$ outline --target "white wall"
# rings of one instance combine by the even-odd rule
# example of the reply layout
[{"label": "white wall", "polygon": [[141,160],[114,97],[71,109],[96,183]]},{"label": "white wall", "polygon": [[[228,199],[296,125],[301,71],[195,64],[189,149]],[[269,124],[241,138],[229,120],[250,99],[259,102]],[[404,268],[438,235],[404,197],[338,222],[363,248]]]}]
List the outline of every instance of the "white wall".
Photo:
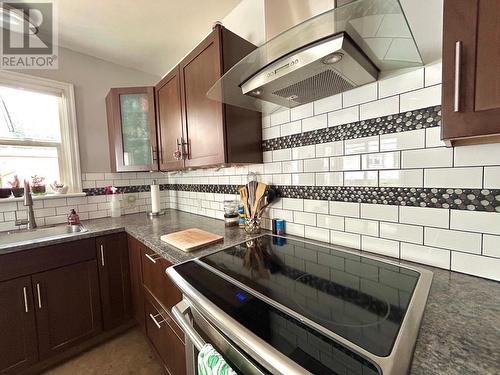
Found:
[{"label": "white wall", "polygon": [[[110,163],[105,103],[105,97],[110,87],[131,86],[140,86],[153,85],[161,78],[154,75],[128,68],[64,48],[59,48],[59,68],[55,70],[22,70],[18,72],[71,83],[75,86],[76,107],[78,126],[81,166],[82,172],[110,172]],[[153,58],[148,55],[143,58]]]},{"label": "white wall", "polygon": [[257,46],[264,44],[266,40],[265,19],[265,14],[264,10],[265,4],[265,0],[243,0],[240,4],[233,9],[221,22],[228,29]]}]

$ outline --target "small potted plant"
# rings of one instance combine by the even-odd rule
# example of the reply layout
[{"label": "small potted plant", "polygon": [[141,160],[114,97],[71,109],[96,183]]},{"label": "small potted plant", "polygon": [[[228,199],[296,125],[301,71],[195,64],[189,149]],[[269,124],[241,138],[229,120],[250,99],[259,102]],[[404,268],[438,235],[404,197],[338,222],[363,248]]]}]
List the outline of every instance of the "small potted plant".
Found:
[{"label": "small potted plant", "polygon": [[12,194],[15,196],[13,197],[22,197],[24,194],[24,188],[20,186],[20,181],[18,177],[18,175],[14,175],[14,179],[8,183],[11,185]]},{"label": "small potted plant", "polygon": [[51,190],[56,194],[66,194],[68,190],[68,186],[60,182],[56,181],[54,181],[50,186]]},{"label": "small potted plant", "polygon": [[44,195],[46,192],[46,186],[44,182],[45,181],[45,177],[40,177],[36,175],[34,175],[33,177],[32,175],[32,180],[31,189],[33,194],[38,195]]},{"label": "small potted plant", "polygon": [[0,174],[0,198],[7,198],[11,196],[11,189],[9,188],[4,188],[3,185],[3,178],[11,174],[12,173],[9,173],[5,174]]}]

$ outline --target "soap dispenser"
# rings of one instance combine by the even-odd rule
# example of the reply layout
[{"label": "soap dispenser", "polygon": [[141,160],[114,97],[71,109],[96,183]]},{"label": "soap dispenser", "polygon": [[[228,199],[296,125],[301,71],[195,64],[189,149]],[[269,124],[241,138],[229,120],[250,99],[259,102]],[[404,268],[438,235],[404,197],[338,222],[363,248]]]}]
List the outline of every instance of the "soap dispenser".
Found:
[{"label": "soap dispenser", "polygon": [[70,212],[69,216],[68,214],[68,225],[76,225],[80,224],[80,220],[79,216],[76,212],[75,209],[72,209]]}]

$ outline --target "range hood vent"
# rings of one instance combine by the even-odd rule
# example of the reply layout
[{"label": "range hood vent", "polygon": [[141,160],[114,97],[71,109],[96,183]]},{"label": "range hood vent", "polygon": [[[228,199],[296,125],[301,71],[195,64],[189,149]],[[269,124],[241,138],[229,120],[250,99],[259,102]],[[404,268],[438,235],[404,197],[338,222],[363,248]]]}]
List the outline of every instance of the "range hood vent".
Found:
[{"label": "range hood vent", "polygon": [[226,73],[206,94],[211,99],[236,106],[267,113],[271,113],[284,108],[291,108],[346,91],[377,80],[379,73],[406,68],[422,66],[422,60],[398,0],[344,0],[340,6],[310,19],[280,34],[245,57]]}]

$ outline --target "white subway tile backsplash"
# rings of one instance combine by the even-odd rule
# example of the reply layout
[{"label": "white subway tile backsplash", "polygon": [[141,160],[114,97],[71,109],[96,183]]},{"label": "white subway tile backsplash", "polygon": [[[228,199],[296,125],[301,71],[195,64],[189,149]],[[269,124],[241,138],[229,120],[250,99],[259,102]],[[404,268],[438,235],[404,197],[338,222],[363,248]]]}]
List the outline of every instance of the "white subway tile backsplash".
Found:
[{"label": "white subway tile backsplash", "polygon": [[271,126],[279,125],[285,123],[290,122],[290,111],[289,109],[285,109],[278,112],[275,112],[270,115],[270,122]]},{"label": "white subway tile backsplash", "polygon": [[306,146],[296,147],[292,149],[292,159],[296,160],[298,159],[302,159],[315,158],[315,145],[310,145]]},{"label": "white subway tile backsplash", "polygon": [[304,209],[304,200],[302,199],[288,198],[281,198],[283,209],[294,210],[303,211]]},{"label": "white subway tile backsplash", "polygon": [[385,256],[389,256],[397,258],[399,257],[399,242],[390,240],[372,237],[366,236],[362,236],[362,241],[361,250],[375,253],[380,254]]},{"label": "white subway tile backsplash", "polygon": [[379,136],[373,136],[371,137],[359,138],[346,140],[344,146],[344,152],[346,155],[355,154],[359,154],[375,152],[379,151]]},{"label": "white subway tile backsplash", "polygon": [[271,139],[280,137],[281,133],[280,132],[280,127],[276,126],[277,127],[264,128],[262,131],[262,136],[263,140]]},{"label": "white subway tile backsplash", "polygon": [[459,231],[438,229],[434,228],[425,228],[425,245],[436,247],[446,248],[447,249],[479,254],[481,253],[481,234]]},{"label": "white subway tile backsplash", "polygon": [[273,160],[273,151],[267,151],[263,152],[263,161],[264,163],[268,162],[272,162]]},{"label": "white subway tile backsplash", "polygon": [[268,163],[264,164],[264,173],[267,174],[277,174],[282,172],[282,166],[281,162],[274,162],[272,163]]},{"label": "white subway tile backsplash", "polygon": [[409,169],[407,170],[383,170],[379,172],[379,187],[423,187],[423,169]]},{"label": "white subway tile backsplash", "polygon": [[304,212],[298,211],[294,211],[294,218],[293,222],[295,223],[308,225],[315,226],[316,224],[316,215],[313,213]]},{"label": "white subway tile backsplash", "polygon": [[342,108],[342,94],[338,94],[322,99],[318,100],[314,102],[314,115],[316,115],[333,111],[337,110]]},{"label": "white subway tile backsplash", "polygon": [[393,77],[383,79],[378,81],[379,89],[379,98],[382,98],[394,95],[421,88],[424,86],[424,68],[418,68],[418,69],[402,74],[397,75]]},{"label": "white subway tile backsplash", "polygon": [[319,241],[327,242],[328,243],[330,239],[330,234],[328,229],[319,228],[317,227],[305,226],[305,237],[311,239]]},{"label": "white subway tile backsplash", "polygon": [[486,235],[487,234],[483,235],[483,255],[486,255],[492,257],[500,258],[500,236]]},{"label": "white subway tile backsplash", "polygon": [[344,186],[378,186],[378,171],[357,171],[355,172],[344,172]]},{"label": "white subway tile backsplash", "polygon": [[434,147],[444,147],[447,145],[441,139],[441,128],[440,126],[438,127],[434,127],[425,129],[426,134],[425,143],[425,147],[429,148]]},{"label": "white subway tile backsplash", "polygon": [[304,225],[300,224],[290,223],[292,222],[287,222],[286,225],[286,233],[292,235],[298,236],[300,237],[304,237],[305,232],[305,228]]},{"label": "white subway tile backsplash", "polygon": [[333,230],[330,230],[330,242],[333,244],[352,248],[357,249],[361,249],[361,235],[357,234],[349,233]]},{"label": "white subway tile backsplash", "polygon": [[351,107],[340,110],[328,113],[328,126],[331,127],[354,122],[359,121],[359,107]]},{"label": "white subway tile backsplash", "polygon": [[319,200],[311,200],[307,199],[309,200],[304,200],[304,211],[309,212],[320,214],[328,214],[329,212],[329,208],[325,201]]},{"label": "white subway tile backsplash", "polygon": [[389,205],[371,204],[361,203],[361,218],[378,220],[387,221],[398,222],[398,206]]},{"label": "white subway tile backsplash", "polygon": [[408,243],[401,243],[401,259],[402,259],[414,262],[421,263],[441,268],[448,269],[450,268],[450,251],[442,249],[419,245],[412,244]]},{"label": "white subway tile backsplash", "polygon": [[282,136],[287,136],[289,135],[301,133],[302,129],[301,121],[296,121],[288,123],[287,123],[280,126],[281,137]]},{"label": "white subway tile backsplash", "polygon": [[327,115],[328,114],[324,114],[313,117],[306,118],[302,120],[302,131],[304,132],[311,131],[319,129],[326,128],[328,124]]},{"label": "white subway tile backsplash", "polygon": [[282,149],[280,150],[276,150],[272,151],[272,161],[282,161],[291,160],[292,158],[292,150],[290,149]]},{"label": "white subway tile backsplash", "polygon": [[319,227],[341,231],[344,231],[344,217],[342,216],[337,216],[318,214],[317,217],[317,226]]},{"label": "white subway tile backsplash", "polygon": [[401,223],[421,225],[435,227],[448,228],[449,224],[449,217],[450,213],[449,210],[440,208],[415,207],[409,206],[400,206],[399,209],[399,220]]},{"label": "white subway tile backsplash", "polygon": [[418,226],[402,224],[382,222],[380,224],[380,237],[395,240],[419,244],[423,244],[424,236],[424,231],[422,226]]},{"label": "white subway tile backsplash", "polygon": [[484,170],[484,188],[487,189],[500,189],[500,167],[485,167]]},{"label": "white subway tile backsplash", "polygon": [[438,187],[461,188],[482,188],[483,180],[483,167],[473,167],[471,168],[442,168],[426,169],[424,172],[424,187]]},{"label": "white subway tile backsplash", "polygon": [[282,219],[286,221],[286,225],[288,225],[288,223],[292,223],[294,222],[294,218],[293,211],[288,210],[284,209],[277,209],[273,208],[270,212],[270,218],[273,219]]},{"label": "white subway tile backsplash", "polygon": [[348,107],[375,100],[377,99],[377,82],[373,82],[375,83],[368,84],[348,91],[343,93],[343,108]]},{"label": "white subway tile backsplash", "polygon": [[344,145],[343,141],[334,141],[336,142],[332,142],[317,144],[316,147],[316,157],[327,157],[334,156],[343,155]]},{"label": "white subway tile backsplash", "polygon": [[328,171],[330,162],[329,158],[318,158],[314,159],[310,159],[304,160],[304,172],[321,172]]},{"label": "white subway tile backsplash", "polygon": [[470,274],[495,280],[500,281],[500,259],[482,257],[475,255],[456,252],[452,252],[451,259],[451,270]]},{"label": "white subway tile backsplash", "polygon": [[384,116],[399,113],[399,96],[393,96],[391,97],[364,104],[360,106],[360,120],[364,120]]},{"label": "white subway tile backsplash", "polygon": [[361,155],[362,165],[362,169],[371,170],[390,169],[394,169],[399,168],[400,164],[400,152],[385,152],[383,153],[379,153],[367,154]]},{"label": "white subway tile backsplash", "polygon": [[425,67],[425,87],[435,85],[441,83],[442,79],[442,62],[438,62],[436,63],[430,64]]},{"label": "white subway tile backsplash", "polygon": [[282,162],[282,171],[285,173],[303,172],[304,170],[304,161],[302,160],[295,160],[293,161],[286,161]]},{"label": "white subway tile backsplash", "polygon": [[360,203],[348,202],[331,201],[329,204],[329,211],[330,215],[334,215],[352,217],[358,218],[360,214]]},{"label": "white subway tile backsplash", "polygon": [[350,156],[344,156],[334,157],[330,158],[330,170],[335,171],[357,170],[361,169],[361,160],[359,155],[354,155]]},{"label": "white subway tile backsplash", "polygon": [[291,109],[290,112],[291,121],[299,120],[308,117],[313,116],[313,103],[309,103]]},{"label": "white subway tile backsplash", "polygon": [[481,233],[493,234],[500,235],[500,213],[494,213],[477,211],[451,210],[451,218],[450,227],[451,229],[471,231]]},{"label": "white subway tile backsplash", "polygon": [[409,131],[405,132],[388,134],[384,134],[380,136],[380,151],[392,151],[409,149],[413,149],[424,148],[425,138],[425,132],[424,128],[419,130]]},{"label": "white subway tile backsplash", "polygon": [[315,178],[314,173],[297,173],[291,175],[291,185],[307,186],[311,186],[315,184]]},{"label": "white subway tile backsplash", "polygon": [[421,168],[444,167],[452,167],[453,163],[453,148],[432,148],[430,149],[412,150],[402,151],[402,156],[401,168]]},{"label": "white subway tile backsplash", "polygon": [[316,186],[343,186],[343,173],[341,172],[325,172],[321,173],[316,173],[315,182],[316,182]]},{"label": "white subway tile backsplash", "polygon": [[490,144],[483,144],[477,145],[461,146],[455,147],[455,166],[477,166],[500,165],[500,143],[492,143]]},{"label": "white subway tile backsplash", "polygon": [[348,232],[367,235],[374,236],[378,236],[379,234],[378,230],[379,224],[377,221],[366,220],[362,219],[350,218],[345,218],[345,231]]},{"label": "white subway tile backsplash", "polygon": [[441,103],[441,84],[433,86],[427,87],[423,89],[410,92],[400,95],[400,111],[403,112],[415,110],[421,108],[438,105],[442,104]]}]

